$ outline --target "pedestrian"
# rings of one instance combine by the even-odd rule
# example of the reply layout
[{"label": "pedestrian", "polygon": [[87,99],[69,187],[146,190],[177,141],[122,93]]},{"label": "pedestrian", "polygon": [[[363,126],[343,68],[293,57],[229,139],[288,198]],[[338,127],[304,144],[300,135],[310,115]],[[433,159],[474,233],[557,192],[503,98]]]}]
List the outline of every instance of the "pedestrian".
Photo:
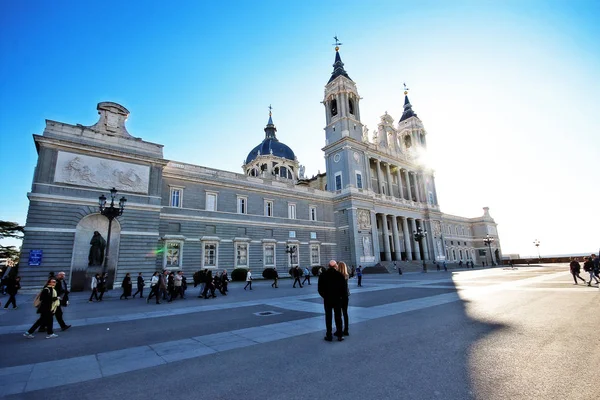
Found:
[{"label": "pedestrian", "polygon": [[160,299],[160,273],[156,270],[151,277],[151,281],[150,292],[146,299],[146,301],[148,304],[150,300],[154,295],[156,299],[156,304],[161,304]]},{"label": "pedestrian", "polygon": [[252,289],[252,275],[250,270],[248,270],[247,273],[246,280],[246,284],[244,288],[245,291],[248,286],[249,286],[251,291]]},{"label": "pedestrian", "polygon": [[143,290],[145,285],[145,282],[141,272],[138,273],[137,282],[137,291],[134,293],[133,298],[139,293],[140,293],[140,298],[144,298],[143,294]]},{"label": "pedestrian", "polygon": [[441,269],[438,263],[439,262],[435,262],[436,267],[437,271],[440,271]]},{"label": "pedestrian", "polygon": [[100,275],[97,286],[99,294],[100,293],[98,301],[103,301],[103,297],[106,290],[106,288],[108,277],[108,273],[103,274],[105,275],[100,274]]},{"label": "pedestrian", "polygon": [[572,275],[576,286],[578,283],[577,278],[581,279],[585,284],[586,282],[584,278],[583,278],[579,275],[580,273],[581,267],[579,263],[575,257],[570,263],[570,271]]},{"label": "pedestrian", "polygon": [[355,266],[353,265],[352,265],[350,273],[350,278],[353,278],[355,276],[356,270]]},{"label": "pedestrian", "polygon": [[594,265],[592,260],[591,257],[586,257],[584,263],[583,267],[584,271],[589,273],[589,277],[588,286],[592,286],[591,282],[593,278],[598,285],[600,282],[596,276],[594,274]]},{"label": "pedestrian", "polygon": [[18,307],[16,303],[16,296],[18,291],[21,287],[20,282],[22,277],[18,276],[14,279],[10,278],[6,281],[6,293],[10,296],[3,309],[8,309],[8,307],[12,302],[13,309],[17,309]]},{"label": "pedestrian", "polygon": [[304,270],[304,279],[302,283],[304,285],[306,281],[308,281],[308,285],[311,285],[310,281],[310,277],[311,273],[308,267],[305,267]]},{"label": "pedestrian", "polygon": [[91,288],[92,292],[91,294],[88,302],[92,304],[92,299],[95,298],[97,302],[98,300],[99,302],[98,293],[98,282],[100,278],[100,274],[96,273],[94,277],[92,277],[91,284]]},{"label": "pedestrian", "polygon": [[29,330],[24,333],[23,336],[30,339],[35,337],[33,334],[37,328],[43,325],[45,326],[47,333],[46,339],[58,337],[58,335],[54,334],[53,327],[53,316],[60,304],[59,298],[55,289],[56,283],[56,278],[49,278],[45,286],[39,294],[39,304],[37,307],[37,313],[41,315],[39,317]]},{"label": "pedestrian", "polygon": [[278,288],[278,277],[279,279],[277,268],[275,268],[277,267],[273,268],[274,272],[274,280],[271,286],[273,287],[271,288]]},{"label": "pedestrian", "polygon": [[223,295],[227,295],[228,289],[228,282],[231,280],[228,278],[228,274],[227,269],[223,269],[222,273],[221,274],[221,281],[222,293]]},{"label": "pedestrian", "polygon": [[167,288],[168,290],[167,283],[169,271],[165,269],[161,275],[159,275],[159,284],[158,282],[159,288],[159,294],[161,298],[162,296],[162,300],[167,300]]},{"label": "pedestrian", "polygon": [[303,287],[301,281],[300,283],[301,272],[297,264],[292,270],[292,274],[294,278],[293,288],[295,288],[296,282],[298,283],[300,288],[302,288]]},{"label": "pedestrian", "polygon": [[357,285],[358,287],[362,287],[362,267],[360,264],[356,271],[357,275],[357,279],[358,279]]},{"label": "pedestrian", "polygon": [[342,332],[343,336],[349,336],[349,325],[348,310],[349,298],[350,294],[348,282],[349,276],[347,266],[343,261],[338,264],[338,269],[339,273],[341,273],[344,278],[345,284],[345,290],[342,294],[341,303],[341,308],[343,320],[343,327]]},{"label": "pedestrian", "polygon": [[444,271],[446,272],[448,271],[447,266],[446,260],[445,262],[444,260],[443,265]]},{"label": "pedestrian", "polygon": [[592,254],[593,270],[596,277],[600,278],[600,258],[594,254]]},{"label": "pedestrian", "polygon": [[[338,341],[343,341],[342,315],[341,314],[342,297],[345,291],[345,279],[337,270],[338,266],[335,260],[330,260],[328,269],[320,275],[318,283],[318,290],[319,294],[323,299],[325,313],[326,333],[324,340],[332,342],[334,334]],[[332,316],[335,319],[336,331],[332,334]],[[360,265],[358,270],[360,270]]]},{"label": "pedestrian", "polygon": [[179,275],[181,276],[181,285],[180,294],[182,299],[185,299],[185,293],[187,289],[187,279],[183,271],[179,271]]},{"label": "pedestrian", "polygon": [[401,266],[396,267],[398,268],[398,272],[400,276],[401,275],[403,274],[401,267]]},{"label": "pedestrian", "polygon": [[184,298],[182,290],[182,285],[183,281],[182,274],[183,273],[180,269],[180,272],[179,270],[175,276],[174,274],[174,296],[175,300],[178,296],[182,298]]},{"label": "pedestrian", "polygon": [[121,299],[125,298],[127,301],[129,296],[131,296],[132,288],[132,284],[131,280],[130,273],[126,273],[125,277],[123,279],[122,284],[122,288],[123,292],[119,299]]},{"label": "pedestrian", "polygon": [[174,276],[175,276],[174,272],[169,272],[168,276],[167,277],[167,285],[168,299],[168,303],[172,302],[172,301],[176,296],[175,285],[175,281]]},{"label": "pedestrian", "polygon": [[65,331],[72,326],[65,323],[63,317],[63,312],[62,307],[67,307],[69,304],[69,299],[68,294],[70,293],[67,287],[67,284],[65,280],[65,272],[60,271],[56,276],[56,284],[53,289],[56,291],[59,302],[53,313],[56,319],[60,326],[62,331]]},{"label": "pedestrian", "polygon": [[[205,274],[205,283],[204,290],[201,296],[205,298],[205,299],[212,298],[216,298],[215,291],[216,288],[213,281],[212,271],[211,270],[207,270]],[[210,296],[208,295],[209,289],[211,293]]]}]

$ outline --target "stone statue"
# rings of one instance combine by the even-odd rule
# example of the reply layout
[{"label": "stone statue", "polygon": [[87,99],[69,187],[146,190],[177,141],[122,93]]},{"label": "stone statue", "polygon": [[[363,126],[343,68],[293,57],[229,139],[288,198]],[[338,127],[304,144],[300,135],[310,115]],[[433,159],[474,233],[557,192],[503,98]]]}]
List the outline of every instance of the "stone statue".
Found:
[{"label": "stone statue", "polygon": [[364,236],[363,239],[363,252],[364,256],[368,256],[367,257],[372,255],[371,248],[370,238],[368,236]]},{"label": "stone statue", "polygon": [[362,140],[363,142],[368,143],[369,141],[369,131],[366,125],[364,127],[363,125]]},{"label": "stone statue", "polygon": [[305,167],[302,165],[300,165],[299,170],[299,179],[305,179]]},{"label": "stone statue", "polygon": [[104,260],[104,251],[106,246],[106,242],[105,240],[98,231],[95,231],[92,238],[90,242],[91,247],[90,247],[88,259],[88,266],[95,266],[102,265]]}]

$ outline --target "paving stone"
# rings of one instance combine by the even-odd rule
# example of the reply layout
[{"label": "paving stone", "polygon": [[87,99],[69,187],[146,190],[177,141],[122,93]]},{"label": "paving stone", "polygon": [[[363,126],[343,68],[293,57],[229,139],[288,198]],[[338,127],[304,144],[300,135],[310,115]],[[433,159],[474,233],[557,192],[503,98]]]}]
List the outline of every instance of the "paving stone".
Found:
[{"label": "paving stone", "polygon": [[166,361],[157,354],[155,350],[148,346],[141,346],[131,348],[97,354],[97,360],[103,376],[108,376],[131,371],[152,367],[166,363]]},{"label": "paving stone", "polygon": [[154,349],[158,355],[168,362],[172,362],[197,357],[217,352],[215,350],[193,339],[184,339],[180,340],[167,342],[151,345],[150,347]]},{"label": "paving stone", "polygon": [[91,355],[35,364],[32,371],[24,391],[30,391],[59,386],[101,378],[102,376],[96,357]]}]

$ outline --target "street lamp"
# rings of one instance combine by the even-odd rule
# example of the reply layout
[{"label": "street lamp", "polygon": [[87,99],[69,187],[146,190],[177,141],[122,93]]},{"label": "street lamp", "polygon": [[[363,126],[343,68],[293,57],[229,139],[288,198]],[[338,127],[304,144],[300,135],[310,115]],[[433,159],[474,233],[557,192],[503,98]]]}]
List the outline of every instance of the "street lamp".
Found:
[{"label": "street lamp", "polygon": [[118,207],[115,207],[115,198],[118,191],[113,187],[110,191],[111,195],[111,199],[110,206],[106,206],[107,199],[103,194],[99,198],[99,207],[100,213],[104,216],[108,218],[109,222],[108,228],[106,250],[104,258],[102,273],[103,277],[106,272],[107,268],[109,253],[112,222],[115,218],[122,215],[127,198],[123,197],[119,200]]},{"label": "street lamp", "polygon": [[286,249],[285,252],[290,255],[290,260],[289,258],[290,264],[291,267],[293,264],[293,255],[296,253],[297,247],[295,246],[286,245]]},{"label": "street lamp", "polygon": [[483,239],[484,244],[488,246],[490,255],[490,262],[491,260],[490,266],[493,266],[493,261],[491,249],[491,243],[495,241],[494,240],[488,233],[486,237],[486,238]]},{"label": "street lamp", "polygon": [[538,259],[541,260],[540,251],[539,252],[540,241],[537,239],[535,239],[533,243],[536,246],[538,254]]},{"label": "street lamp", "polygon": [[[416,233],[414,230],[413,235],[413,237],[415,241],[419,243],[420,249],[422,249],[422,241],[427,235],[427,231],[422,230],[422,228],[418,227]],[[424,255],[423,258],[423,272],[427,273],[426,261]],[[423,250],[423,255],[425,254]]]}]

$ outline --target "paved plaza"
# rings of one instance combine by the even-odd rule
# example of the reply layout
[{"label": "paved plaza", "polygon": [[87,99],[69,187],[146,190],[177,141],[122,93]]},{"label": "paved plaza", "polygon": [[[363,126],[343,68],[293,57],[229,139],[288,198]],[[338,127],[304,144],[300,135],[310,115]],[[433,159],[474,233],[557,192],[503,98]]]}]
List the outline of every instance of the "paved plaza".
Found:
[{"label": "paved plaza", "polygon": [[137,299],[119,300],[119,293],[110,293],[104,302],[89,304],[86,293],[74,293],[64,318],[73,328],[48,341],[42,333],[29,340],[21,335],[36,319],[31,293],[18,296],[19,310],[0,310],[0,395],[17,399],[111,399],[117,397],[147,399],[163,397],[160,392],[178,399],[326,399],[509,399],[594,399],[597,391],[590,376],[580,371],[600,371],[599,314],[595,308],[600,299],[599,287],[575,286],[566,265],[501,268],[389,275],[364,275],[363,288],[356,288],[356,280],[351,280],[350,314],[350,335],[343,343],[324,342],[324,314],[316,283],[293,289],[291,280],[281,280],[279,290],[270,288],[271,281],[254,281],[254,291],[244,291],[242,282],[230,284],[230,295],[208,300],[196,298],[199,289],[189,288],[187,299],[158,305]]}]

